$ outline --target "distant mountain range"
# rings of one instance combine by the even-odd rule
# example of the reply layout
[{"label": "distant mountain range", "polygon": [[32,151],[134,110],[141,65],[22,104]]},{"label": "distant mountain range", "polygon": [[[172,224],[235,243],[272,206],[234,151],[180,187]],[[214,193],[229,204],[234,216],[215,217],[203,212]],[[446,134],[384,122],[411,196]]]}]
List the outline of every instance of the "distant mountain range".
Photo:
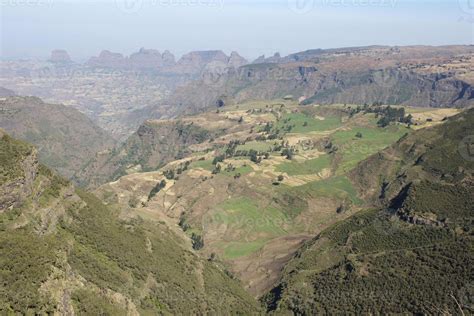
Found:
[{"label": "distant mountain range", "polygon": [[277,54],[269,58],[261,57],[251,64],[245,65],[237,69],[230,69],[211,80],[205,77],[177,89],[166,102],[182,105],[186,108],[197,109],[216,104],[219,100],[235,103],[256,99],[280,98],[289,95],[305,104],[315,103],[320,104],[360,104],[378,102],[386,104],[399,104],[423,107],[466,107],[474,104],[474,46],[445,46],[437,47],[419,46],[397,47],[374,46],[368,47],[321,50],[310,50],[281,57]]},{"label": "distant mountain range", "polygon": [[219,50],[203,51],[195,51],[185,54],[177,61],[175,61],[175,56],[167,50],[161,53],[157,50],[141,48],[138,52],[134,53],[127,57],[119,53],[114,53],[107,50],[102,51],[99,56],[90,58],[86,65],[94,67],[133,70],[142,71],[159,71],[169,73],[193,75],[199,74],[208,67],[213,67],[216,69],[220,67],[225,68],[230,67],[237,68],[249,63],[234,50],[229,57],[223,52]]}]

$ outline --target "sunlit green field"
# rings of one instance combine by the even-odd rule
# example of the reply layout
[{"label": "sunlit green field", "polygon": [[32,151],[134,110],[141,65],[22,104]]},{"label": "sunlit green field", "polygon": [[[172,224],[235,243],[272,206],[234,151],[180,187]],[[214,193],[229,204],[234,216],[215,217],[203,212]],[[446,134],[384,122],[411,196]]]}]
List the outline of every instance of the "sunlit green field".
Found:
[{"label": "sunlit green field", "polygon": [[329,155],[324,155],[317,158],[307,160],[303,162],[289,161],[278,165],[276,169],[277,171],[286,173],[291,176],[298,175],[314,174],[319,172],[325,168],[329,167],[331,163],[331,159]]},{"label": "sunlit green field", "polygon": [[342,125],[340,117],[330,116],[326,117],[323,119],[318,119],[310,117],[302,113],[288,113],[283,116],[278,123],[276,127],[282,129],[283,129],[287,126],[292,126],[290,133],[301,133],[318,132],[332,130]]}]

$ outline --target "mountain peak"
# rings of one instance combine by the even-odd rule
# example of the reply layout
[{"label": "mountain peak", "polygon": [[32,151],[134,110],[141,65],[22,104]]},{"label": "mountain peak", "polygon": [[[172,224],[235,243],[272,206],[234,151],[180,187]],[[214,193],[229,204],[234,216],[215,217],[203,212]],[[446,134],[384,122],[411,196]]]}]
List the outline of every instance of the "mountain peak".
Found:
[{"label": "mountain peak", "polygon": [[50,61],[54,63],[71,63],[72,61],[67,51],[63,49],[56,49],[51,52]]}]

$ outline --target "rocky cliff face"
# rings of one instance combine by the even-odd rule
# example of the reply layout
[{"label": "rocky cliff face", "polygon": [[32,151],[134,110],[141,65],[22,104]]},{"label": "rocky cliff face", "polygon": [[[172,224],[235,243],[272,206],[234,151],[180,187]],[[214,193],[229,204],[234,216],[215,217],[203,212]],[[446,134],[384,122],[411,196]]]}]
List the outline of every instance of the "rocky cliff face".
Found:
[{"label": "rocky cliff face", "polygon": [[176,70],[179,72],[188,73],[200,73],[204,67],[208,64],[213,62],[227,64],[228,58],[222,51],[195,51],[184,55],[179,59],[176,66]]},{"label": "rocky cliff face", "polygon": [[425,107],[465,107],[474,104],[473,89],[474,49],[468,46],[456,47],[407,47],[401,48],[373,47],[330,50],[312,50],[281,57],[277,54],[270,58],[262,57],[252,64],[242,66],[236,70],[224,71],[212,80],[205,77],[178,90],[170,99],[171,104],[182,104],[189,108],[197,109],[213,105],[222,95],[239,102],[254,99],[272,99],[290,95],[302,100],[304,104],[314,103],[327,104],[341,103],[360,104],[377,102]]},{"label": "rocky cliff face", "polygon": [[171,66],[175,65],[176,61],[175,62],[175,57],[169,50],[165,50],[162,55],[163,65],[167,67],[171,67]]},{"label": "rocky cliff face", "polygon": [[167,50],[161,54],[158,50],[141,48],[138,52],[134,53],[128,57],[124,57],[122,54],[114,53],[106,50],[101,52],[98,57],[93,57],[88,61],[88,66],[119,69],[134,70],[148,70],[163,71],[167,73],[179,75],[189,75],[193,76],[198,75],[206,68],[217,68],[240,67],[248,62],[236,52],[232,52],[230,57],[223,52],[218,50],[210,51],[195,51],[188,53],[183,56],[176,62],[173,54]]},{"label": "rocky cliff face", "polygon": [[114,68],[123,68],[127,66],[127,61],[125,57],[121,54],[119,53],[114,53],[107,50],[102,50],[98,57],[91,57],[88,62],[88,65],[95,67]]},{"label": "rocky cliff face", "polygon": [[1,149],[0,158],[2,162],[0,169],[2,174],[0,178],[0,213],[18,206],[22,204],[27,197],[33,192],[33,183],[36,177],[38,166],[37,151],[31,146],[13,139],[0,129],[0,145]]},{"label": "rocky cliff face", "polygon": [[231,67],[237,68],[242,66],[249,63],[248,62],[245,58],[244,58],[237,53],[239,52],[233,51],[230,56],[227,64]]},{"label": "rocky cliff face", "polygon": [[71,63],[72,61],[67,51],[65,50],[60,49],[55,49],[57,50],[53,50],[51,53],[50,61],[54,63]]},{"label": "rocky cliff face", "polygon": [[[421,74],[411,71],[402,70],[394,68],[379,70],[369,70],[364,72],[350,73],[334,73],[330,75],[325,75],[319,79],[315,94],[310,97],[304,103],[317,103],[328,104],[337,103],[360,104],[375,102],[381,102],[385,104],[399,104],[423,107],[466,107],[474,103],[473,86],[448,73],[436,74]],[[308,80],[303,75],[302,81]]]},{"label": "rocky cliff face", "polygon": [[159,51],[152,49],[148,49],[142,48],[136,53],[130,55],[129,60],[130,67],[138,69],[154,68],[158,68],[163,67],[163,59],[162,55]]}]

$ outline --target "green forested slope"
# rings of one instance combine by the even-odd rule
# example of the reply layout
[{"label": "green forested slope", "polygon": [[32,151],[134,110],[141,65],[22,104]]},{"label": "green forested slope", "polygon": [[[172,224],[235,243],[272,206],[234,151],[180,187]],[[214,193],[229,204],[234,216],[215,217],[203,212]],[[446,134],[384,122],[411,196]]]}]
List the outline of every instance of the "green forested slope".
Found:
[{"label": "green forested slope", "polygon": [[[473,178],[474,160],[469,154],[469,138],[474,131],[474,110],[470,110],[447,120],[443,125],[419,131],[403,138],[391,147],[359,164],[352,174],[360,177],[357,182],[367,190],[372,186],[379,186],[374,195],[375,209],[360,212],[346,220],[327,229],[304,247],[286,267],[280,283],[263,298],[270,312],[280,314],[338,314],[342,313],[373,314],[413,313],[418,314],[473,314],[474,247],[473,238],[474,209],[472,205],[474,194]],[[370,181],[369,176],[381,181]]]},{"label": "green forested slope", "polygon": [[[75,190],[73,186],[41,165],[32,165],[31,171],[35,174],[33,183],[25,183],[31,193],[15,206],[0,210],[0,313],[40,314],[53,312],[95,315],[102,314],[115,315],[135,313],[148,314],[201,314],[206,313],[223,314],[235,312],[249,313],[258,311],[258,304],[243,290],[239,284],[213,263],[199,258],[189,250],[185,242],[179,238],[163,223],[152,223],[139,220],[123,220],[118,218],[118,212],[105,206],[94,196],[88,193]],[[13,150],[12,146],[18,146],[7,135],[0,139],[0,147],[9,146],[11,152],[23,152],[24,143],[18,143],[21,148]],[[15,154],[8,157],[1,157],[23,173],[22,162]]]}]

